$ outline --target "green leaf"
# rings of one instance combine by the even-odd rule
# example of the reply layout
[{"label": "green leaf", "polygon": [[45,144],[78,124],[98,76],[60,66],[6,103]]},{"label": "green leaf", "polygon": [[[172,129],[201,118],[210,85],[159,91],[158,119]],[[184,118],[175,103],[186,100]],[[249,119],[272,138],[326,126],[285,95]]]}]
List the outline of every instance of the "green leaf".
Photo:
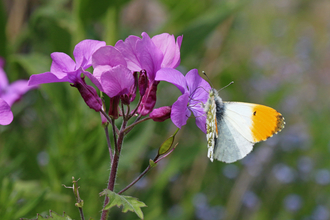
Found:
[{"label": "green leaf", "polygon": [[57,220],[72,220],[72,218],[71,218],[67,215],[64,213],[63,216],[61,216],[50,210],[50,212],[49,210],[50,214],[47,218],[46,216],[45,218],[38,214],[37,213],[37,218],[35,219],[26,219],[21,218],[21,220],[42,220],[46,219]]},{"label": "green leaf", "polygon": [[160,147],[158,151],[158,155],[162,155],[168,152],[171,148],[174,141],[175,136],[179,130],[178,128],[173,135],[168,138],[168,139],[164,141],[162,145]]},{"label": "green leaf", "polygon": [[107,189],[105,189],[102,193],[101,191],[101,195],[105,195],[109,198],[109,202],[105,208],[103,209],[107,210],[111,208],[116,205],[118,207],[123,206],[122,212],[125,213],[128,211],[130,211],[135,212],[140,219],[143,219],[143,213],[141,209],[141,207],[146,207],[146,205],[142,202],[140,201],[136,198],[128,196],[123,196],[111,191]]}]

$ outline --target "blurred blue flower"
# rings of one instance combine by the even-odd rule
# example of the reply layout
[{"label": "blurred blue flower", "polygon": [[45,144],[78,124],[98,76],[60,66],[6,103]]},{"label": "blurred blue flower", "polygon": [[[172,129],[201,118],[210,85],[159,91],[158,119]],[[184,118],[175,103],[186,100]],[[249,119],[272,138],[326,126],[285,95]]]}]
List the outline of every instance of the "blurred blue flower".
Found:
[{"label": "blurred blue flower", "polygon": [[259,206],[259,199],[257,195],[253,192],[252,191],[248,191],[243,195],[242,199],[242,203],[247,207],[251,209],[255,208],[258,204]]},{"label": "blurred blue flower", "polygon": [[312,219],[315,220],[328,220],[330,218],[330,214],[328,208],[322,205],[318,205],[315,209],[312,215]]},{"label": "blurred blue flower", "polygon": [[321,185],[328,185],[330,182],[330,174],[329,170],[325,169],[319,169],[321,170],[317,170],[315,175],[315,179],[316,183],[317,183]]},{"label": "blurred blue flower", "polygon": [[284,199],[284,204],[286,209],[290,211],[298,211],[301,207],[302,203],[302,199],[301,196],[300,196],[296,194],[291,194],[287,196]]},{"label": "blurred blue flower", "polygon": [[227,178],[232,179],[236,178],[239,173],[239,167],[238,169],[237,165],[233,164],[230,164],[226,165],[223,169],[223,173]]},{"label": "blurred blue flower", "polygon": [[280,182],[285,183],[289,183],[293,182],[296,176],[296,172],[290,167],[282,163],[278,164],[277,164],[273,167],[272,171],[274,175]]}]

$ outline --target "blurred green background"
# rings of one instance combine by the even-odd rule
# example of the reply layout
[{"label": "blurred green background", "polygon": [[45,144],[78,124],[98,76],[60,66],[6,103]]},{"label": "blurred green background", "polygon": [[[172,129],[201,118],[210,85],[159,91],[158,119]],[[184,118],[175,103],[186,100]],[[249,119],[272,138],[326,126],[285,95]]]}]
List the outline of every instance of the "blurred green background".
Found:
[{"label": "blurred green background", "polygon": [[[329,115],[330,99],[330,0],[203,0],[112,0],[1,0],[0,5],[0,55],[6,59],[5,70],[11,82],[50,70],[50,52],[60,51],[72,55],[73,48],[80,41],[87,38],[105,40],[109,46],[129,35],[140,35],[144,30],[151,36],[165,32],[178,36],[184,34],[180,70],[185,73],[194,67],[207,73],[215,88],[220,89],[231,81],[236,82],[219,93],[224,100],[259,103],[273,107],[283,114],[286,120],[286,126],[284,130],[267,141],[256,145],[252,153],[239,162],[228,164],[216,161],[211,163],[207,157],[206,138],[191,118],[179,133],[176,140],[180,144],[173,153],[124,194],[134,196],[145,202],[148,207],[142,209],[146,219],[194,219],[198,220],[235,219],[281,219],[323,220],[330,219],[330,138]],[[0,219],[36,218],[36,213],[47,214],[50,209],[60,214],[64,211],[75,220],[80,218],[72,191],[61,184],[71,185],[71,177],[80,178],[80,195],[85,202],[84,211],[87,218],[99,219],[104,198],[98,195],[107,185],[109,170],[109,156],[99,114],[87,107],[76,90],[67,83],[44,84],[37,90],[31,91],[12,107],[15,117],[10,126],[0,126]],[[161,123],[149,121],[136,127],[125,140],[120,162],[117,183],[115,187],[117,192],[133,180],[148,164],[148,159],[154,157],[160,144],[175,131],[175,126],[168,120]],[[159,85],[157,107],[173,104],[180,92],[173,85],[164,82]],[[109,219],[138,219],[134,213],[123,214],[115,206],[111,211]]]}]

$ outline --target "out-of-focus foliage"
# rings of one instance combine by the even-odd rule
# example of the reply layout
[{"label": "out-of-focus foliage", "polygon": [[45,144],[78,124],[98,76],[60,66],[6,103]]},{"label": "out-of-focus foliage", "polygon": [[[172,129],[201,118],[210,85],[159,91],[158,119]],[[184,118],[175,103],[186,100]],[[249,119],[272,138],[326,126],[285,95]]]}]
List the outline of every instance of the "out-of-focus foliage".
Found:
[{"label": "out-of-focus foliage", "polygon": [[[5,70],[10,81],[47,71],[50,67],[50,52],[60,51],[71,54],[76,43],[86,38],[104,40],[111,44],[132,34],[139,35],[145,30],[151,36],[164,32],[176,35],[184,34],[180,70],[186,72],[194,67],[206,72],[214,87],[219,89],[232,81],[236,82],[219,93],[224,100],[253,102],[268,105],[278,110],[286,119],[286,127],[281,133],[262,143],[256,145],[254,151],[243,160],[232,164],[226,164],[216,161],[212,163],[208,161],[205,136],[196,126],[192,117],[175,138],[180,143],[171,155],[162,161],[134,186],[123,194],[136,197],[148,206],[142,210],[146,219],[255,219],[312,219],[330,219],[330,127],[329,100],[330,84],[330,2],[323,0],[253,0],[249,1],[229,0],[146,0],[118,1],[98,0],[2,0],[0,4],[0,55],[6,59]],[[103,200],[98,194],[106,187],[109,171],[109,156],[99,114],[87,107],[76,90],[67,83],[41,85],[39,90],[30,92],[12,108],[15,116],[12,125],[0,127],[0,219],[36,218],[36,213],[47,215],[50,209],[58,213],[66,213],[74,219],[79,219],[79,212],[74,205],[75,199],[71,190],[64,188],[62,184],[70,185],[72,177],[80,178],[80,195],[84,202],[85,217],[99,218]],[[158,148],[177,128],[168,120],[161,123],[149,122],[138,125],[125,140],[115,190],[121,190],[149,165],[149,159],[155,157]],[[157,107],[173,104],[179,93],[172,84],[159,83]],[[137,219],[134,213],[123,213],[115,207],[110,210],[110,219]]]}]

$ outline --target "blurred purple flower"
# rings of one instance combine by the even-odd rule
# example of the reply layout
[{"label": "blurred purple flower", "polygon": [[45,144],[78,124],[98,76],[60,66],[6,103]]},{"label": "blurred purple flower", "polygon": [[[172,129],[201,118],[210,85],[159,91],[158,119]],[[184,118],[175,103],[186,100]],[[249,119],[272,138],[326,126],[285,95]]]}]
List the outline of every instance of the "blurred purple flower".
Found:
[{"label": "blurred purple flower", "polygon": [[160,69],[167,68],[176,68],[180,63],[180,49],[182,40],[182,36],[177,37],[177,41],[173,35],[165,33],[150,38],[147,33],[143,32],[142,35],[142,39],[136,36],[130,36],[124,41],[121,40],[117,42],[115,46],[123,55],[127,63],[127,67],[132,71],[140,72],[142,70],[146,71],[149,82],[141,101],[138,111],[141,115],[146,115],[151,112],[156,102],[156,94],[158,82],[155,79],[157,73]]},{"label": "blurred purple flower", "polygon": [[0,99],[0,125],[7,125],[11,123],[13,119],[13,114],[9,105],[1,98]]},{"label": "blurred purple flower", "polygon": [[[92,40],[83,40],[75,46],[73,53],[76,63],[72,58],[66,54],[61,52],[55,52],[50,55],[53,61],[52,63],[50,72],[41,73],[41,74],[32,75],[29,81],[29,85],[37,85],[47,83],[62,82],[66,82],[75,83],[80,80],[80,73],[87,73],[84,71],[92,65],[92,54],[99,48],[106,45],[106,43],[102,41]],[[88,74],[86,74],[93,82],[95,78]]]},{"label": "blurred purple flower", "polygon": [[3,69],[4,64],[4,60],[0,57],[0,124],[3,125],[7,125],[11,123],[13,119],[13,114],[10,107],[17,101],[28,91],[32,89],[36,88],[36,86],[28,86],[28,81],[26,80],[18,80],[14,82],[11,84],[9,84],[6,74]]},{"label": "blurred purple flower", "polygon": [[155,80],[160,81],[166,81],[173,84],[180,90],[182,94],[172,106],[171,115],[171,119],[174,124],[179,128],[186,124],[187,119],[189,118],[192,111],[196,119],[196,123],[199,128],[206,134],[206,116],[203,109],[202,104],[206,102],[208,98],[208,92],[211,88],[209,84],[203,79],[199,75],[197,69],[193,69],[188,72],[185,76],[180,72],[174,69],[165,68],[158,71]]},{"label": "blurred purple flower", "polygon": [[90,73],[85,70],[92,65],[92,54],[99,48],[106,45],[106,43],[102,41],[92,40],[83,40],[75,46],[73,53],[75,60],[75,62],[71,57],[64,53],[60,52],[55,52],[50,55],[53,61],[52,63],[50,72],[41,73],[41,74],[32,75],[29,80],[29,85],[37,85],[45,83],[65,82],[69,82],[73,84],[72,86],[77,87],[83,98],[88,106],[96,111],[100,111],[101,109],[102,103],[101,99],[97,96],[97,92],[93,87],[86,84],[84,78],[85,77],[81,77],[82,72],[85,75],[100,89],[101,86],[97,79]]}]

